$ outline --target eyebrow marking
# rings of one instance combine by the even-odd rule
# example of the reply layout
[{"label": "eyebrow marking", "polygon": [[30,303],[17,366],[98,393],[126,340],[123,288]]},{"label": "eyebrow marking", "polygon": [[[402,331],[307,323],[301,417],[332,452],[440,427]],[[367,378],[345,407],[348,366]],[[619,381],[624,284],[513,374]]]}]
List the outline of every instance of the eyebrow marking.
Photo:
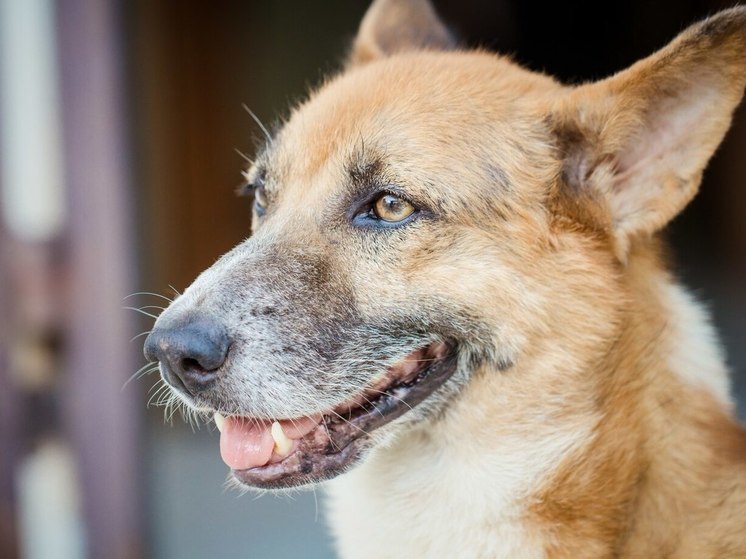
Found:
[{"label": "eyebrow marking", "polygon": [[385,182],[384,177],[384,166],[382,158],[377,155],[371,157],[367,157],[361,153],[350,157],[347,163],[347,174],[354,186],[360,188],[379,185]]}]

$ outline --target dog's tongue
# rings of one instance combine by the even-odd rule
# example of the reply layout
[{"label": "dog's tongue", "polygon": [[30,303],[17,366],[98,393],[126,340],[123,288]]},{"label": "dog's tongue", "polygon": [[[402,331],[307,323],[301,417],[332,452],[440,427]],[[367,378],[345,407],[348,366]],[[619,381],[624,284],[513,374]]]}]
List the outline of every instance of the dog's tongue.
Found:
[{"label": "dog's tongue", "polygon": [[320,423],[321,415],[289,420],[278,421],[288,439],[292,440],[292,448],[283,455],[277,455],[275,443],[272,433],[272,422],[255,418],[231,417],[221,418],[220,431],[221,429],[220,450],[222,459],[229,467],[235,470],[242,470],[266,465],[273,459],[280,459],[289,454],[295,446],[295,441],[311,431]]},{"label": "dog's tongue", "polygon": [[275,444],[271,434],[271,422],[234,417],[227,417],[223,423],[221,432],[220,449],[222,459],[229,467],[235,470],[246,469],[267,464],[271,458]]}]

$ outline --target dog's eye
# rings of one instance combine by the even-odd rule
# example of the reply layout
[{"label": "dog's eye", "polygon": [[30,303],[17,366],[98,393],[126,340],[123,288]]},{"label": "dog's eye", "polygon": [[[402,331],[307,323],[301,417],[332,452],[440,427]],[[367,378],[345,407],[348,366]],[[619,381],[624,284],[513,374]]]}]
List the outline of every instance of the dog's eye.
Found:
[{"label": "dog's eye", "polygon": [[263,215],[266,211],[268,203],[266,192],[263,186],[258,186],[254,191],[254,204],[255,210],[259,216]]},{"label": "dog's eye", "polygon": [[391,193],[386,193],[375,200],[372,209],[373,212],[378,219],[391,223],[401,222],[413,214],[416,208],[409,202]]},{"label": "dog's eye", "polygon": [[380,229],[394,228],[406,225],[421,215],[429,215],[427,211],[423,213],[422,209],[402,196],[390,191],[379,192],[356,210],[351,219],[353,225],[358,227]]},{"label": "dog's eye", "polygon": [[237,193],[240,196],[253,196],[254,206],[257,215],[262,216],[266,211],[269,202],[265,187],[266,175],[266,171],[262,170],[255,174],[254,178],[250,178],[246,176],[247,182],[238,188]]}]

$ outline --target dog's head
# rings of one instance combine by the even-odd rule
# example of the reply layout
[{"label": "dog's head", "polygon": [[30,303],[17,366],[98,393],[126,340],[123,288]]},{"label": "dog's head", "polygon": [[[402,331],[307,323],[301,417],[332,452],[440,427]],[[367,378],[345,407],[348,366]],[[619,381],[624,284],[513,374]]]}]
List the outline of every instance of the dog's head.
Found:
[{"label": "dog's head", "polygon": [[207,269],[159,318],[146,344],[146,355],[160,362],[162,376],[191,408],[216,415],[222,429],[221,452],[240,482],[263,488],[299,486],[338,475],[373,447],[439,417],[474,375],[501,375],[550,338],[566,340],[568,352],[593,352],[613,338],[624,266],[634,251],[685,206],[697,190],[702,169],[725,133],[746,81],[746,8],[731,10],[688,30],[661,52],[602,82],[571,88],[489,53],[460,50],[425,0],[377,0],[366,15],[345,70],[315,92],[268,142],[245,177],[255,201],[253,235]]}]

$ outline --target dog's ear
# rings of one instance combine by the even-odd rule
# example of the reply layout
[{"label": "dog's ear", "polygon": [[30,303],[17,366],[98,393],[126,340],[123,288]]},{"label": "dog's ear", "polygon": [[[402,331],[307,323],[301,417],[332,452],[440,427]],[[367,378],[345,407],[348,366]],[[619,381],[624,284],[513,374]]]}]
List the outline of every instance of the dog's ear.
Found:
[{"label": "dog's ear", "polygon": [[610,78],[573,89],[560,102],[550,120],[563,156],[563,183],[559,193],[562,211],[576,212],[575,218],[595,222],[590,225],[608,230],[614,237],[619,257],[624,260],[632,238],[652,235],[679,213],[697,192],[704,169],[729,127],[733,112],[743,95],[746,82],[746,6],[724,11],[687,29],[662,50]]},{"label": "dog's ear", "polygon": [[348,59],[348,66],[361,64],[402,51],[427,49],[436,50],[454,49],[456,42],[439,18],[429,0],[374,0],[363,19]]}]

